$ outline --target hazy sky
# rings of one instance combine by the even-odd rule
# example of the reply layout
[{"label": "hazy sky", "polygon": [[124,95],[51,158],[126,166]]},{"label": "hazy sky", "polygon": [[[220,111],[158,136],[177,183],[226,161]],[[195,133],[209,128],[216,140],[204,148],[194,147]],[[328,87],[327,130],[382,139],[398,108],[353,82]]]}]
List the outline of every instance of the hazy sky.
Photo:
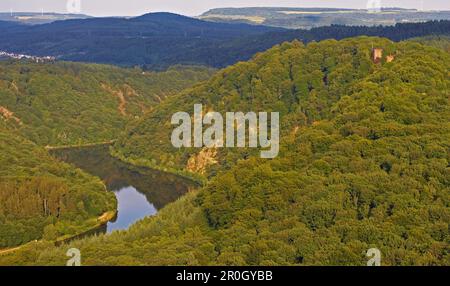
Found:
[{"label": "hazy sky", "polygon": [[[37,12],[41,12],[42,8],[45,12],[52,12],[67,13],[67,2],[81,1],[81,13],[97,16],[126,16],[139,15],[151,12],[167,11],[191,16],[198,15],[211,8],[226,7],[255,7],[259,6],[294,7],[327,7],[350,8],[366,8],[368,0],[261,0],[0,0],[0,11],[8,12],[12,9],[14,11]],[[429,10],[450,10],[450,0],[381,0],[382,6],[387,7],[394,7],[413,8]]]}]

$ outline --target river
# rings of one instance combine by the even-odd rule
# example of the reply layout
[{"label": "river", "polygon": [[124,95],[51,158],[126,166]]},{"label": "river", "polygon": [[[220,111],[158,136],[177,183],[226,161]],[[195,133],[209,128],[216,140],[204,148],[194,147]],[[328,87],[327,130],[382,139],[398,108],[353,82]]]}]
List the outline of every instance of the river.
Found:
[{"label": "river", "polygon": [[196,187],[195,183],[183,178],[170,174],[145,168],[136,167],[125,163],[113,157],[109,153],[109,146],[97,146],[93,147],[71,148],[64,149],[52,150],[50,154],[63,161],[69,163],[89,173],[102,179],[108,190],[114,192],[118,203],[117,217],[95,232],[111,233],[116,230],[126,230],[134,223],[146,217],[155,215],[162,208],[166,205],[176,200],[190,190]]}]

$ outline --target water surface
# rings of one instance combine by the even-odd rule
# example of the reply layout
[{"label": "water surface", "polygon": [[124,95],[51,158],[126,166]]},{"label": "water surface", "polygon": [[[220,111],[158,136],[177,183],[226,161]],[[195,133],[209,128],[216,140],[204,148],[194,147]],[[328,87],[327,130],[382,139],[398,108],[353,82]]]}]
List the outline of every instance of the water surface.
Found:
[{"label": "water surface", "polygon": [[159,210],[169,203],[171,203],[190,190],[196,187],[193,182],[177,176],[145,168],[136,167],[125,163],[110,156],[108,146],[95,146],[97,147],[75,148],[55,150],[51,151],[52,155],[85,171],[102,179],[107,187],[108,190],[114,192],[118,203],[118,212],[115,220],[108,222],[107,226],[102,228],[102,232],[109,233],[116,230],[123,230],[127,229],[134,223],[146,217],[155,215]]}]

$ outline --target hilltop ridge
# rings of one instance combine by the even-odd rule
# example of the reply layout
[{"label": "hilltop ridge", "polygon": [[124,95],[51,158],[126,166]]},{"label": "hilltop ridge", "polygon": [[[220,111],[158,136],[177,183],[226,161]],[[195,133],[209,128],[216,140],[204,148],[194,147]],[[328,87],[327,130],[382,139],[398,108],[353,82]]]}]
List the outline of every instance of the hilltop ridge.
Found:
[{"label": "hilltop ridge", "polygon": [[378,10],[337,8],[303,8],[281,7],[247,7],[243,8],[221,8],[211,9],[198,17],[202,19],[216,22],[231,23],[243,23],[263,25],[293,29],[308,29],[331,25],[368,26],[389,25],[394,25],[398,23],[416,23],[434,20],[450,20],[450,11],[423,11],[412,9],[395,8],[383,7]]},{"label": "hilltop ridge", "polygon": [[14,11],[10,12],[0,12],[0,21],[6,21],[18,23],[22,24],[33,25],[44,24],[53,22],[61,20],[76,19],[83,19],[90,18],[91,16],[80,14],[68,14],[41,12],[17,12]]}]

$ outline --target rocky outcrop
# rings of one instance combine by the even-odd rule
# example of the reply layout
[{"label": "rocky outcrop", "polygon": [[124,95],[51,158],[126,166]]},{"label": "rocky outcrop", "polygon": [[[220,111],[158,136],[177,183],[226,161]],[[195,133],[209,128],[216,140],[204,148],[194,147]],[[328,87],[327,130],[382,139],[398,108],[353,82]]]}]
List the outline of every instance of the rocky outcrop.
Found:
[{"label": "rocky outcrop", "polygon": [[191,157],[188,161],[186,168],[189,171],[194,173],[205,174],[206,172],[207,167],[218,163],[217,158],[217,150],[212,148],[204,148],[198,154],[191,156]]},{"label": "rocky outcrop", "polygon": [[22,121],[14,115],[15,114],[6,108],[2,106],[0,106],[0,116],[4,118],[6,120],[14,120],[17,124],[22,125]]}]

